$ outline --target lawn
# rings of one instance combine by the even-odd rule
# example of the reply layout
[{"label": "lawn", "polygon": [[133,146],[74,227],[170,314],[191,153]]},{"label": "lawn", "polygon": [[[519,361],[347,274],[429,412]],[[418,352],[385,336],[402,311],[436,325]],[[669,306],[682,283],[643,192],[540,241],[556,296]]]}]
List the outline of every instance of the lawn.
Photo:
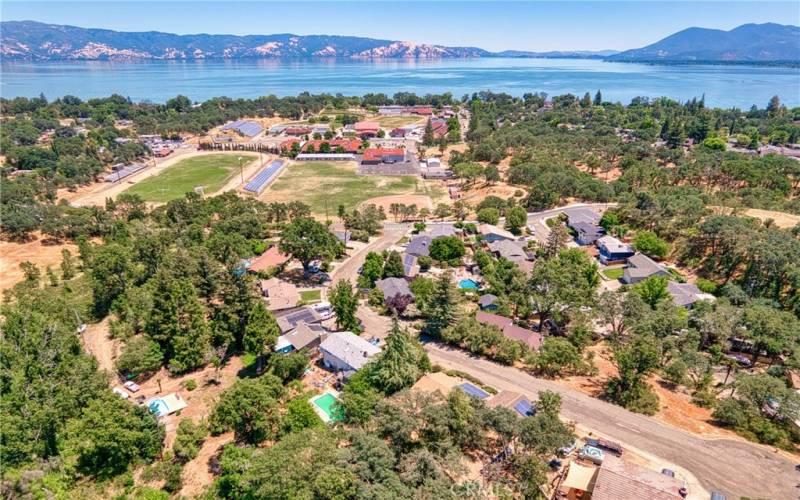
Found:
[{"label": "lawn", "polygon": [[396,128],[418,123],[421,124],[425,123],[424,119],[418,116],[382,116],[375,119],[383,128]]},{"label": "lawn", "polygon": [[624,272],[624,268],[611,268],[603,270],[602,273],[605,276],[610,280],[617,280],[623,277]]},{"label": "lawn", "polygon": [[300,291],[299,294],[301,299],[303,303],[308,304],[320,302],[321,298],[321,290],[307,290],[305,291]]},{"label": "lawn", "polygon": [[343,205],[350,211],[364,201],[375,197],[408,194],[428,194],[422,180],[413,176],[375,176],[357,175],[355,162],[293,162],[265,192],[260,198],[263,202],[278,202],[301,201],[311,206],[313,213],[321,215],[327,213],[335,217],[339,204]]},{"label": "lawn", "polygon": [[255,156],[246,154],[238,155],[218,155],[207,155],[184,159],[169,167],[159,174],[145,179],[125,191],[126,193],[139,195],[147,202],[164,203],[174,199],[183,197],[185,193],[193,191],[196,186],[203,186],[204,194],[211,194],[221,189],[232,176],[238,174],[239,162],[237,157],[242,156],[242,165],[251,160]]}]

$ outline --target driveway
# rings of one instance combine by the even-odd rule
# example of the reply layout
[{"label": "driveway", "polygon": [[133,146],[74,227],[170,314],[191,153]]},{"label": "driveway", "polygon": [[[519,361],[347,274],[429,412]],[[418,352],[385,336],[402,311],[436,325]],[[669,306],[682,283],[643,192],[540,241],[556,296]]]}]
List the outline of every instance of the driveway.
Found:
[{"label": "driveway", "polygon": [[331,280],[332,285],[342,279],[346,279],[350,280],[352,284],[356,283],[358,276],[358,270],[363,264],[367,255],[370,251],[377,252],[381,252],[390,247],[404,236],[407,232],[410,226],[405,224],[384,223],[384,226],[382,235],[368,244],[335,269],[332,273]]},{"label": "driveway", "polygon": [[660,423],[644,415],[632,413],[620,407],[586,395],[552,381],[536,378],[518,369],[501,365],[472,356],[460,350],[428,342],[426,347],[432,363],[466,372],[495,388],[514,391],[533,396],[543,389],[559,393],[562,398],[562,416],[606,436],[678,465],[692,473],[707,491],[723,491],[730,498],[747,497],[782,499],[800,498],[795,485],[800,482],[800,475],[794,471],[793,463],[774,449],[753,443],[728,439],[704,439],[695,435]]}]

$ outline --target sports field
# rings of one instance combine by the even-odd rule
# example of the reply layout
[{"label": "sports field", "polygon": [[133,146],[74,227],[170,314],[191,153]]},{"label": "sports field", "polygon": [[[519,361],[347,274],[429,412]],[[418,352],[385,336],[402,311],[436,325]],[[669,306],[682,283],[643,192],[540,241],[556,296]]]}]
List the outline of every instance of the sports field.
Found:
[{"label": "sports field", "polygon": [[259,198],[265,202],[278,202],[301,201],[311,206],[313,213],[323,215],[327,212],[331,215],[335,215],[341,203],[349,210],[355,208],[359,203],[372,198],[390,195],[419,194],[428,194],[423,180],[414,176],[363,176],[356,173],[357,165],[353,162],[293,162],[281,175]]},{"label": "sports field", "polygon": [[232,176],[238,175],[239,167],[238,157],[242,158],[242,166],[252,160],[255,156],[246,154],[236,155],[215,154],[199,156],[185,159],[167,168],[161,173],[147,178],[129,188],[126,193],[140,195],[146,202],[164,203],[174,199],[183,197],[185,193],[193,191],[196,186],[203,186],[204,194],[211,194],[221,189]]},{"label": "sports field", "polygon": [[375,119],[383,128],[393,128],[402,127],[413,124],[423,124],[427,121],[423,118],[418,116],[381,116]]}]

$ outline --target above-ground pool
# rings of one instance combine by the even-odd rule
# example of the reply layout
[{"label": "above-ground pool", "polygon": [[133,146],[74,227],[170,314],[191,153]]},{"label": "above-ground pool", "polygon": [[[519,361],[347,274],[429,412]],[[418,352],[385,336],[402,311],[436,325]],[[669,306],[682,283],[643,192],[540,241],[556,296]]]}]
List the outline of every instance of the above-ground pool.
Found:
[{"label": "above-ground pool", "polygon": [[475,280],[469,279],[463,279],[459,281],[458,286],[461,289],[471,289],[475,290],[479,289],[479,285]]},{"label": "above-ground pool", "polygon": [[325,422],[338,421],[342,419],[342,415],[338,408],[338,401],[335,395],[329,391],[319,396],[314,397],[309,401],[317,411],[320,416]]}]

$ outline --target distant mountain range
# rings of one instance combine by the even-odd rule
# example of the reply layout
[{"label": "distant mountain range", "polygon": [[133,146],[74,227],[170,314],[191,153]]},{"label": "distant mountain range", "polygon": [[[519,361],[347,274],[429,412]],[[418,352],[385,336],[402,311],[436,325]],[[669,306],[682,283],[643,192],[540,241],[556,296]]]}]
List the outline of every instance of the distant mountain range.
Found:
[{"label": "distant mountain range", "polygon": [[673,34],[655,43],[639,49],[629,50],[607,57],[607,60],[615,61],[714,62],[800,62],[800,27],[770,23],[764,24],[745,24],[729,31],[692,27]]},{"label": "distant mountain range", "polygon": [[48,24],[32,21],[7,21],[0,23],[0,58],[5,60],[44,61],[75,60],[107,60],[120,61],[144,59],[173,60],[269,58],[458,58],[495,57],[540,58],[586,58],[628,62],[642,61],[655,62],[741,62],[800,61],[800,28],[775,24],[747,24],[729,31],[698,28],[688,28],[644,48],[618,52],[613,50],[536,52],[515,50],[492,52],[476,47],[455,47],[349,36],[275,34],[271,35],[211,35],[207,34],[181,35],[159,32],[125,32]]}]

